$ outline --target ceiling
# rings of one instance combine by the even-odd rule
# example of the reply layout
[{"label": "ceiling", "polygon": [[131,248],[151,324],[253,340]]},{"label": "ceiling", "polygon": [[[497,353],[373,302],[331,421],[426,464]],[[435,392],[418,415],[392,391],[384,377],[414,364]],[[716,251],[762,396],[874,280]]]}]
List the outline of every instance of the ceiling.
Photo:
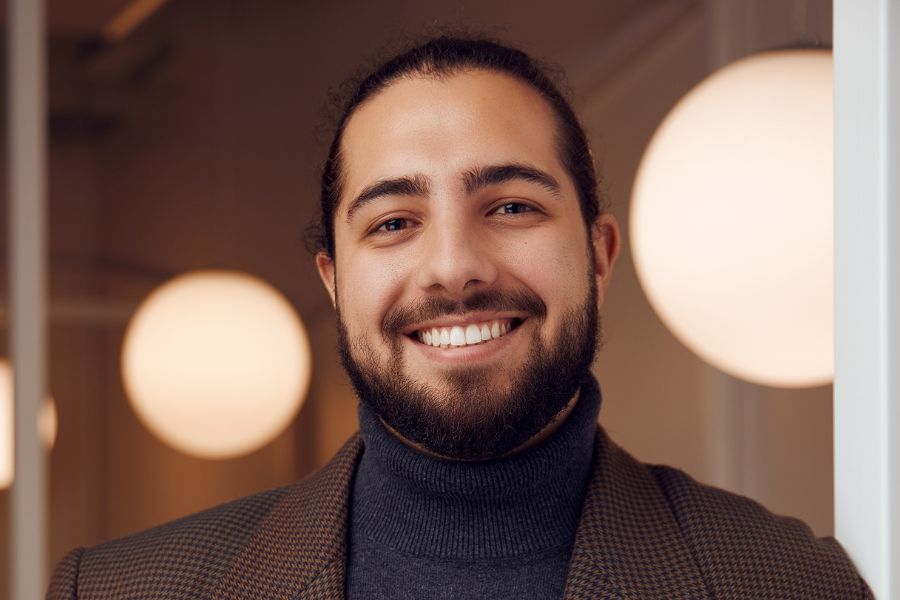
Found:
[{"label": "ceiling", "polygon": [[[103,37],[110,24],[126,10],[131,9],[138,18],[147,12],[151,13],[167,0],[45,0],[47,4],[47,18],[50,35],[61,36],[92,37]],[[6,6],[9,0],[0,0],[0,21],[6,21]]]}]

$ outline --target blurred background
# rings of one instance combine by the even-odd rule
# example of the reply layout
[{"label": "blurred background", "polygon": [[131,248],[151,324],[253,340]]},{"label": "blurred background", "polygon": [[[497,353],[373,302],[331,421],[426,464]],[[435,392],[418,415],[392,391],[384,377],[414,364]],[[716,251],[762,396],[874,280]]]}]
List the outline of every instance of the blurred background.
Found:
[{"label": "blurred background", "polygon": [[[818,535],[832,535],[832,387],[782,391],[741,382],[712,369],[680,344],[656,317],[638,284],[628,247],[628,209],[631,186],[643,149],[668,110],[689,90],[721,65],[758,51],[799,44],[831,45],[831,0],[491,0],[481,1],[167,0],[151,2],[141,17],[123,29],[120,18],[134,0],[49,0],[49,90],[50,390],[58,408],[58,436],[50,460],[50,564],[70,549],[125,535],[259,490],[289,484],[324,464],[356,429],[356,400],[338,361],[332,308],[303,244],[304,229],[317,212],[317,170],[327,151],[320,129],[326,99],[350,71],[393,40],[437,26],[461,24],[499,36],[566,69],[576,110],[588,129],[606,193],[626,239],[602,314],[606,343],[595,367],[604,396],[600,419],[614,439],[642,461],[675,465],[702,481],[752,496],[775,512],[803,518]],[[311,340],[313,372],[308,396],[297,418],[276,441],[245,457],[205,461],[171,450],[147,431],[127,403],[119,367],[123,336],[131,314],[146,295],[170,277],[197,268],[234,268],[256,275],[278,288],[302,316]],[[0,491],[0,581],[8,581],[8,491]],[[0,248],[6,248],[6,208],[0,211]],[[8,356],[6,336],[0,335],[0,356]],[[0,298],[7,297],[5,271],[0,279]]]}]

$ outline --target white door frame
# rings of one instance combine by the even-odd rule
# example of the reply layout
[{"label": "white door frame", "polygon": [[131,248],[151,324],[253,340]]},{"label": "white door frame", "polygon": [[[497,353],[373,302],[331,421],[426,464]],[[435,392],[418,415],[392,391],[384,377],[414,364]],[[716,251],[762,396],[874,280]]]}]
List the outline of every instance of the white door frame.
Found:
[{"label": "white door frame", "polygon": [[900,439],[895,435],[900,429],[900,198],[900,0],[834,0],[835,120],[835,279],[836,359],[834,423],[835,447],[835,532],[879,600],[900,600]]}]

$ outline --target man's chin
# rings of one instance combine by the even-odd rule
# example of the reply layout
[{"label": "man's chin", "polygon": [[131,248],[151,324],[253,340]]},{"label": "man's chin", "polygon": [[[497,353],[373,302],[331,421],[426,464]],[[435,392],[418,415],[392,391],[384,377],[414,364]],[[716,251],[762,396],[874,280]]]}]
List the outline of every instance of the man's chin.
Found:
[{"label": "man's chin", "polygon": [[345,364],[362,402],[392,430],[407,442],[432,454],[455,460],[488,460],[506,455],[520,447],[542,431],[568,404],[580,385],[587,370],[584,366],[570,371],[569,377],[559,377],[558,363],[546,360],[547,352],[535,352],[531,360],[516,371],[517,377],[511,377],[508,371],[483,367],[457,367],[445,372],[433,383],[417,373],[415,377],[398,362],[392,366],[390,376],[384,378],[382,370],[370,368],[352,359]]},{"label": "man's chin", "polygon": [[473,461],[493,459],[509,454],[526,443],[541,431],[545,424],[543,418],[532,419],[530,423],[525,423],[521,413],[525,411],[495,394],[486,394],[470,398],[466,406],[454,405],[454,401],[448,398],[431,399],[428,404],[414,407],[408,405],[400,412],[387,409],[383,406],[369,406],[393,432],[410,444],[431,454],[448,459]]},{"label": "man's chin", "polygon": [[519,362],[506,356],[501,365],[464,363],[436,364],[420,360],[403,349],[402,343],[394,344],[386,361],[362,343],[352,343],[338,313],[339,347],[341,358],[362,403],[403,439],[433,454],[457,460],[486,460],[507,455],[536,436],[563,411],[589,373],[596,348],[598,324],[596,292],[594,288],[582,305],[569,310],[552,341],[544,342],[536,329],[519,340],[528,353]]},{"label": "man's chin", "polygon": [[473,462],[490,460],[507,456],[513,454],[520,448],[528,447],[530,441],[536,438],[541,432],[502,439],[496,436],[490,438],[492,443],[486,443],[484,431],[491,429],[490,425],[483,422],[456,422],[452,424],[443,423],[435,421],[436,426],[444,427],[451,425],[458,432],[458,436],[446,443],[439,443],[436,439],[413,440],[409,432],[402,433],[390,425],[382,419],[382,424],[396,437],[406,444],[425,454],[435,457],[449,460]]}]

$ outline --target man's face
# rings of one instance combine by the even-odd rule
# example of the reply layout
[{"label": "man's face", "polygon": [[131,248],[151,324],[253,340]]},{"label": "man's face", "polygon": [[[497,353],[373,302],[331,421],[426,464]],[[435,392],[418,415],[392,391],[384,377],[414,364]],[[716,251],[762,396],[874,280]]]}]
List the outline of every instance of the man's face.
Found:
[{"label": "man's face", "polygon": [[456,458],[490,458],[515,449],[544,429],[567,405],[593,360],[599,309],[618,247],[616,224],[609,215],[588,232],[581,214],[577,193],[558,157],[555,120],[551,109],[533,89],[510,77],[476,70],[439,79],[416,77],[399,80],[361,106],[347,123],[342,143],[343,194],[335,216],[335,258],[317,257],[320,273],[338,309],[343,359],[361,396],[392,429],[410,442],[438,454]]}]

